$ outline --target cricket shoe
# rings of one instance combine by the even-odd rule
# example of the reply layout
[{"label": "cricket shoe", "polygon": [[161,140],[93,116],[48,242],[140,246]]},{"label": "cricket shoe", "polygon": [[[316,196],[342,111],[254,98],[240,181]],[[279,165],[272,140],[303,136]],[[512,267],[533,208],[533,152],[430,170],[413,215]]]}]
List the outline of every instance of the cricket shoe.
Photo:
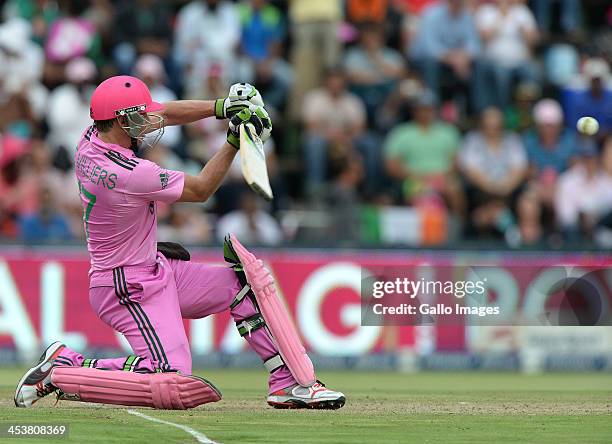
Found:
[{"label": "cricket shoe", "polygon": [[51,384],[51,371],[55,366],[54,361],[65,347],[63,343],[58,341],[53,343],[43,352],[37,365],[31,368],[26,372],[17,385],[14,400],[16,407],[31,407],[35,402],[56,390],[56,387]]},{"label": "cricket shoe", "polygon": [[326,386],[318,381],[310,387],[295,385],[275,392],[269,395],[267,401],[269,405],[279,409],[331,409],[333,410],[341,408],[345,403],[345,397],[343,393],[330,390],[325,387]]}]

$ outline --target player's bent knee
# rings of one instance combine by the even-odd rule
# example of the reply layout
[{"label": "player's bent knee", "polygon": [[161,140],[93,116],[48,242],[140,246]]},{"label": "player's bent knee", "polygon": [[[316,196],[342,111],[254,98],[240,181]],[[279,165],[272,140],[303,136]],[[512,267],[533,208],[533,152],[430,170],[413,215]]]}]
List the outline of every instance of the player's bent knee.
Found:
[{"label": "player's bent knee", "polygon": [[131,406],[153,407],[159,409],[187,409],[196,407],[203,404],[220,401],[222,393],[211,383],[205,379],[190,375],[185,375],[178,372],[164,373],[138,373],[75,367],[59,367],[53,370],[51,377],[52,384],[60,390],[58,399]]}]

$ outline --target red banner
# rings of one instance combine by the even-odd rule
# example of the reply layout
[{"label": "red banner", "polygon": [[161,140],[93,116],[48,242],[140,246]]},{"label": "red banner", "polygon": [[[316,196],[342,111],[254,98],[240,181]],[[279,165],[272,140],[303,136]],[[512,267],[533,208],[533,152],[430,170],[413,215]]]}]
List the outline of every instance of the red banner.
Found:
[{"label": "red banner", "polygon": [[[417,349],[421,352],[440,350],[465,350],[465,329],[461,326],[429,327],[364,327],[360,325],[360,291],[362,267],[386,266],[391,267],[425,264],[451,265],[468,261],[488,262],[508,271],[517,264],[543,270],[550,265],[573,263],[588,267],[612,264],[612,256],[547,256],[521,255],[469,256],[449,253],[367,252],[259,252],[274,275],[308,349],[324,355],[345,355],[356,356],[377,350],[396,351]],[[57,250],[30,250],[3,254],[0,260],[0,347],[13,347],[26,354],[54,340],[62,340],[78,349],[125,346],[119,336],[97,318],[88,303],[88,259],[86,254]],[[238,335],[228,313],[201,320],[184,322],[195,353],[205,353],[216,350],[239,352],[246,344]],[[196,261],[220,262],[220,253],[216,250],[194,255]]]}]

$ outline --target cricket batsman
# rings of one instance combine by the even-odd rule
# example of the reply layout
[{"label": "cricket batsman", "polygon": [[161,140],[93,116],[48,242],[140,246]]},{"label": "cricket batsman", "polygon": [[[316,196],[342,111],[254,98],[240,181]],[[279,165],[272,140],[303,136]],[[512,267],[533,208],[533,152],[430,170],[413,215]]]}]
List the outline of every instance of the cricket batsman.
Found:
[{"label": "cricket batsman", "polygon": [[[45,351],[36,365],[26,372],[17,385],[14,401],[17,407],[29,407],[46,395],[56,392],[59,399],[171,409],[183,409],[221,400],[221,393],[211,382],[193,375],[190,349],[182,319],[197,319],[229,310],[239,332],[259,356],[270,374],[268,404],[277,408],[337,409],[345,404],[344,394],[330,390],[317,380],[311,363],[281,300],[277,296],[273,279],[263,264],[232,235],[226,237],[223,254],[230,266],[220,266],[191,262],[189,252],[177,244],[156,242],[156,202],[205,202],[218,189],[238,151],[240,125],[250,122],[264,142],[269,137],[272,124],[257,90],[247,83],[233,84],[227,97],[213,101],[185,100],[161,104],[153,101],[146,85],[136,77],[116,76],[103,81],[92,95],[90,113],[94,123],[83,133],[75,155],[75,170],[84,212],[83,218],[91,264],[89,294],[90,305],[102,321],[125,336],[135,354],[126,357],[107,359],[88,359],[60,342],[53,343]],[[226,142],[198,175],[191,176],[179,171],[167,170],[135,155],[141,147],[152,147],[161,137],[165,126],[185,124],[213,116],[219,119],[230,119]]]}]

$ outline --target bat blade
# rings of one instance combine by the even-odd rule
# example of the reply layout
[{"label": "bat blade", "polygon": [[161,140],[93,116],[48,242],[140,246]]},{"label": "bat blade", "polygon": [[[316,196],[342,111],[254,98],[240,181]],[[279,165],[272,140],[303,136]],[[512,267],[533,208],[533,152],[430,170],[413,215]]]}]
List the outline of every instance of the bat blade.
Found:
[{"label": "bat blade", "polygon": [[248,185],[257,193],[268,200],[273,200],[273,193],[270,185],[267,168],[263,143],[257,135],[253,125],[249,124],[240,125],[240,148],[241,168],[243,176]]}]

